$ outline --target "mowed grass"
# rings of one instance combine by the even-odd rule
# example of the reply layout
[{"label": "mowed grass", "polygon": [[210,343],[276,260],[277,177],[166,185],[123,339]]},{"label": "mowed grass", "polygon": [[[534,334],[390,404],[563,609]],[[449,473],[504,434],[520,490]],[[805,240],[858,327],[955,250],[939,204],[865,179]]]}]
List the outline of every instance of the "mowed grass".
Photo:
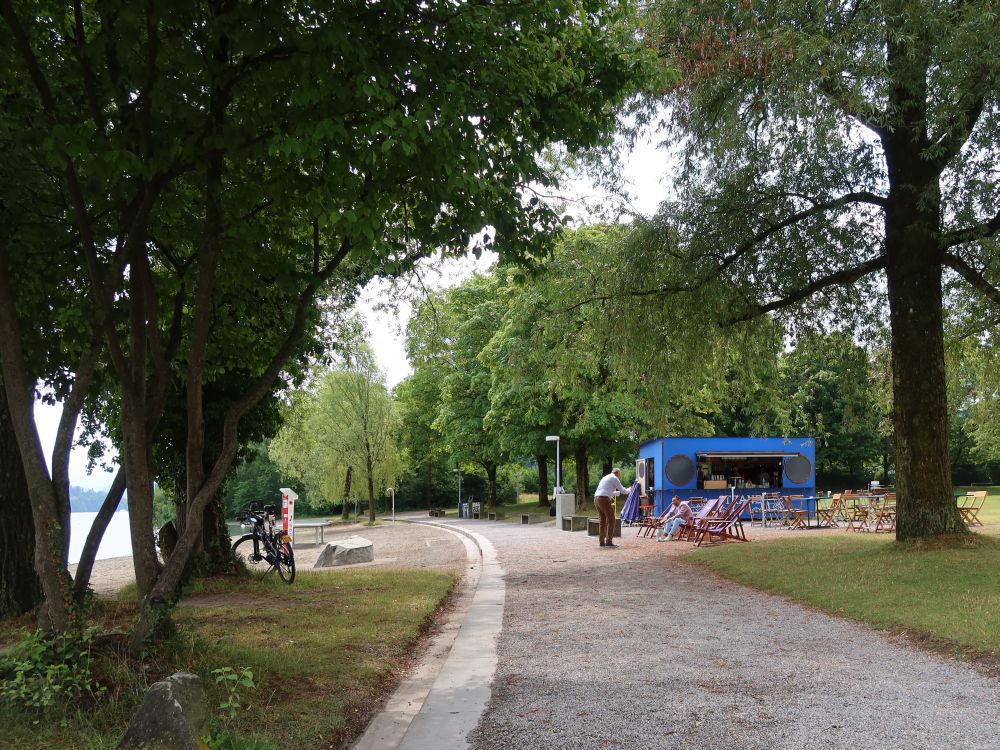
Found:
[{"label": "mowed grass", "polygon": [[[201,675],[214,709],[226,697],[211,675],[218,667],[251,668],[259,687],[241,692],[243,708],[232,722],[216,709],[212,730],[237,739],[226,746],[237,748],[342,747],[358,734],[394,683],[416,642],[428,626],[435,611],[454,586],[455,576],[441,572],[366,569],[333,573],[301,572],[291,587],[270,576],[263,581],[226,578],[202,581],[173,614],[179,633],[162,653],[142,667],[119,656],[101,657],[95,670],[108,687],[108,696],[82,711],[38,718],[0,707],[0,747],[30,747],[42,750],[109,749],[117,745],[148,684],[180,669]],[[126,628],[134,613],[134,601],[100,601],[98,617],[107,629]],[[0,637],[8,643],[14,634],[8,629]]]},{"label": "mowed grass", "polygon": [[781,539],[698,549],[684,558],[746,585],[780,594],[833,614],[859,620],[880,629],[903,631],[927,640],[939,647],[954,647],[983,655],[1000,655],[1000,539],[993,531],[960,540],[951,539],[933,543],[899,544],[884,535],[856,534],[816,537],[800,534]]}]

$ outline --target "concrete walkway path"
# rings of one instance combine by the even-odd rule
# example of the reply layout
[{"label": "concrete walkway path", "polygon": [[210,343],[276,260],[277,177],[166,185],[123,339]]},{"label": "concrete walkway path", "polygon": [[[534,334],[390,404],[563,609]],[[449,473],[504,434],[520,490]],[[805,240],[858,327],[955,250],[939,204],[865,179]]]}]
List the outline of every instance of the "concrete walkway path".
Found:
[{"label": "concrete walkway path", "polygon": [[[806,609],[797,604],[726,581],[676,559],[689,545],[638,539],[628,529],[620,549],[602,549],[582,532],[561,532],[550,526],[451,520],[446,527],[473,533],[494,547],[507,585],[489,702],[474,730],[464,739],[446,722],[431,748],[578,750],[589,748],[1000,748],[1000,684],[959,663],[911,648],[869,628]],[[488,660],[480,660],[474,679],[463,673],[461,634],[456,642],[456,675],[432,688],[412,727],[427,737],[466,687],[483,692],[480,680]]]}]

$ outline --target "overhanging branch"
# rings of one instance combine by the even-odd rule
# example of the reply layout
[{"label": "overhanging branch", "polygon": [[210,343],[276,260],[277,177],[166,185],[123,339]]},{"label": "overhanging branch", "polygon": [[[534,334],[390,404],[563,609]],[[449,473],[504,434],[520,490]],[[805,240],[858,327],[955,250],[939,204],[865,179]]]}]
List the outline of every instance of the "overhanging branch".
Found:
[{"label": "overhanging branch", "polygon": [[1000,211],[992,219],[978,224],[942,234],[941,249],[946,249],[977,240],[989,238],[1000,232]]},{"label": "overhanging branch", "polygon": [[752,307],[746,312],[722,322],[723,327],[746,321],[764,314],[789,307],[828,287],[854,282],[875,271],[885,268],[886,258],[883,254],[860,265],[838,271],[819,278],[799,289],[779,299],[766,304]]},{"label": "overhanging branch", "polygon": [[955,271],[972,286],[995,304],[1000,305],[1000,290],[988,282],[984,276],[960,257],[951,253],[944,253],[944,264]]}]

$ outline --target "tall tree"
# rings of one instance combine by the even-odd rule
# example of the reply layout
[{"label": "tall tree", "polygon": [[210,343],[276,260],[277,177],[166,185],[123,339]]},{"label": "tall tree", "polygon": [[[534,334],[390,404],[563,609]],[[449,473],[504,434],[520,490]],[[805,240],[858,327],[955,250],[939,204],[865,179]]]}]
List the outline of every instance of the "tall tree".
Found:
[{"label": "tall tree", "polygon": [[490,390],[492,374],[489,364],[481,355],[500,324],[506,305],[496,275],[476,276],[446,293],[443,303],[436,313],[436,334],[447,342],[446,369],[441,382],[441,394],[434,426],[443,435],[452,459],[459,463],[474,463],[482,467],[487,479],[486,504],[491,507],[496,504],[497,469],[507,457],[498,438],[485,421],[490,407]]},{"label": "tall tree", "polygon": [[[60,3],[0,0],[0,43],[14,58],[17,106],[4,108],[7,130],[53,136],[19,139],[11,157],[40,164],[57,186],[74,228],[75,252],[87,278],[46,275],[32,279],[45,294],[72,282],[86,289],[118,384],[135,569],[143,610],[131,644],[136,652],[168,610],[188,560],[201,538],[203,516],[238,453],[240,422],[269,392],[307,327],[315,300],[335,276],[356,286],[377,273],[396,274],[433,249],[465,253],[472,237],[494,238],[511,254],[535,251],[559,217],[544,203],[522,203],[522,186],[550,182],[536,154],[556,140],[575,150],[603,139],[613,123],[611,109],[642,74],[645,59],[624,24],[631,7],[589,0],[519,4],[280,2],[248,6],[229,0],[135,4],[128,1]],[[252,365],[253,379],[222,417],[222,442],[214,461],[206,454],[205,393],[221,343],[211,336],[221,302],[253,312],[264,290],[285,312],[280,322],[265,331]],[[170,561],[159,571],[152,539],[152,444],[175,372],[183,373],[187,431],[185,439],[187,522]],[[23,347],[10,283],[0,286],[4,375],[32,499],[53,494],[46,486],[30,409],[32,375],[18,364]],[[45,576],[57,628],[71,620],[55,576]],[[17,248],[0,245],[8,283]],[[488,225],[497,233],[478,235]]]},{"label": "tall tree", "polygon": [[1000,229],[1000,188],[989,172],[998,155],[999,18],[990,2],[932,2],[925,0],[825,3],[700,1],[654,3],[647,31],[664,56],[681,70],[683,80],[667,96],[674,125],[684,139],[677,203],[663,216],[680,241],[663,234],[661,264],[641,293],[683,295],[695,309],[710,310],[712,298],[725,305],[716,317],[727,323],[784,309],[790,320],[833,314],[848,322],[878,316],[887,302],[890,323],[898,494],[897,539],[967,532],[953,501],[949,467],[941,278],[957,275],[968,288],[998,306],[996,234]]}]

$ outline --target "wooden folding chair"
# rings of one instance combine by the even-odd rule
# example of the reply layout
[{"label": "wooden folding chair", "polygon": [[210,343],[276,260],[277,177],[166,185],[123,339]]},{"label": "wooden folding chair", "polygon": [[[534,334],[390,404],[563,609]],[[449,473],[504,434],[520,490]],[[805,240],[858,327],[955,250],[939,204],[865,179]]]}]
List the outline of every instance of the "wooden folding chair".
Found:
[{"label": "wooden folding chair", "polygon": [[847,531],[866,531],[871,509],[868,499],[859,496],[853,498],[854,504],[850,512],[847,524]]},{"label": "wooden folding chair", "polygon": [[959,511],[967,525],[971,526],[975,525],[982,526],[983,524],[979,519],[979,513],[984,505],[987,494],[987,491],[976,491],[968,493],[964,496],[965,502],[959,505]]},{"label": "wooden folding chair", "polygon": [[783,499],[784,509],[784,514],[788,529],[803,529],[807,528],[805,523],[808,518],[808,508],[804,509],[796,507],[793,501],[805,499],[803,495],[792,495]]},{"label": "wooden folding chair", "polygon": [[874,530],[876,533],[882,531],[894,531],[896,526],[896,493],[886,493],[881,499],[875,513],[875,521]]},{"label": "wooden folding chair", "polygon": [[842,509],[843,503],[843,497],[842,493],[837,493],[832,496],[830,505],[822,507],[817,506],[817,516],[819,524],[834,528],[839,528],[838,516]]}]

